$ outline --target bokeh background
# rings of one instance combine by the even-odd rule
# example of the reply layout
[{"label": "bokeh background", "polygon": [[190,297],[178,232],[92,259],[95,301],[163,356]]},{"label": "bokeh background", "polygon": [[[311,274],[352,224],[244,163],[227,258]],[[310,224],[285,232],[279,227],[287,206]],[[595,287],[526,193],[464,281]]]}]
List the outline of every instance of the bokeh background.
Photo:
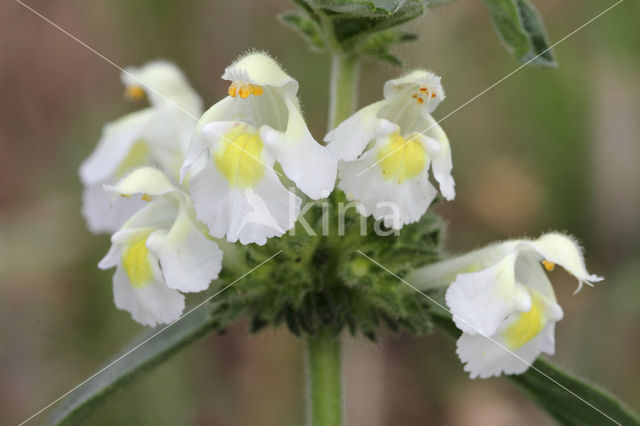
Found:
[{"label": "bokeh background", "polygon": [[[436,207],[449,223],[448,249],[452,252],[467,250],[494,240],[558,229],[580,236],[586,250],[590,271],[607,277],[605,283],[572,296],[576,282],[561,270],[552,276],[566,318],[558,326],[556,362],[615,392],[636,410],[640,409],[640,162],[640,57],[639,2],[626,1],[555,48],[559,69],[523,69],[442,123],[452,142],[458,195],[455,201]],[[15,1],[0,2],[0,424],[17,424],[92,373],[143,329],[112,304],[111,271],[99,271],[95,265],[108,248],[108,238],[90,235],[80,215],[81,188],[76,169],[98,140],[103,124],[141,106],[124,101],[118,70]],[[225,94],[227,84],[219,79],[224,67],[249,48],[269,50],[301,84],[301,99],[312,130],[319,139],[326,129],[328,56],[308,52],[303,41],[277,22],[274,15],[291,7],[287,0],[181,1],[163,0],[59,1],[32,0],[28,4],[120,66],[137,65],[158,57],[178,62],[209,106]],[[301,343],[282,329],[249,336],[241,323],[222,336],[209,336],[188,348],[124,392],[90,419],[91,425],[296,425],[303,420]],[[387,336],[375,344],[347,338],[345,348],[346,411],[349,425],[541,425],[554,423],[506,379],[468,380],[455,356],[453,342],[437,334],[427,337]],[[408,26],[420,34],[420,40],[397,50],[408,66],[426,67],[443,76],[447,99],[434,114],[440,118],[519,66],[499,43],[481,1],[461,0],[438,8]],[[601,1],[566,2],[536,0],[553,41],[559,40],[612,3]],[[403,70],[367,61],[363,68],[359,105],[380,98],[382,82]],[[31,422],[41,423],[47,413]]]}]

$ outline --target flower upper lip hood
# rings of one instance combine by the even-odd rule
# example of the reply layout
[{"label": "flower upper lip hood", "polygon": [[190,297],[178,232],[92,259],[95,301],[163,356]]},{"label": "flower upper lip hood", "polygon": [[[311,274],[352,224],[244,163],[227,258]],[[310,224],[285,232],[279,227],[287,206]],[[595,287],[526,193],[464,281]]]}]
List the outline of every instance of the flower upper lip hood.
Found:
[{"label": "flower upper lip hood", "polygon": [[390,80],[385,82],[383,90],[384,98],[388,100],[392,99],[402,92],[408,92],[412,95],[417,95],[414,99],[418,100],[420,95],[423,102],[417,102],[418,106],[422,106],[429,113],[433,112],[441,102],[445,99],[445,95],[443,87],[441,83],[441,77],[429,71],[419,69],[411,72],[399,78]]},{"label": "flower upper lip hood", "polygon": [[572,236],[554,232],[543,235],[535,241],[523,241],[519,243],[519,247],[526,246],[535,251],[544,259],[548,262],[560,265],[578,280],[579,284],[575,292],[576,293],[582,289],[583,284],[593,285],[593,283],[602,281],[604,278],[600,276],[588,273],[586,269],[583,254],[579,244]]},{"label": "flower upper lip hood", "polygon": [[173,184],[161,171],[151,167],[142,167],[129,174],[114,185],[104,185],[105,190],[109,192],[127,196],[135,194],[147,194],[151,196],[158,196],[173,193],[181,193],[180,189]]},{"label": "flower upper lip hood", "polygon": [[296,96],[299,86],[298,82],[287,74],[277,62],[264,52],[251,52],[239,58],[226,68],[221,78],[232,82],[239,81],[254,84],[261,86],[268,86],[282,88],[287,95],[292,96]]},{"label": "flower upper lip hood", "polygon": [[[102,183],[111,178],[131,152],[131,149],[138,140],[144,142],[148,150],[147,161],[151,161],[154,165],[165,168],[167,173],[177,175],[178,170],[173,170],[175,165],[179,166],[183,161],[188,142],[198,119],[191,114],[200,115],[202,101],[191,87],[182,73],[175,65],[165,61],[155,61],[138,68],[128,68],[122,74],[122,80],[126,87],[138,87],[142,83],[154,90],[144,91],[149,93],[150,107],[131,113],[115,121],[105,125],[102,136],[95,150],[80,166],[80,177],[86,185]],[[140,167],[145,164],[133,164]]]},{"label": "flower upper lip hood", "polygon": [[150,103],[155,106],[161,105],[168,102],[194,116],[195,121],[201,113],[202,107],[202,100],[191,88],[186,78],[180,69],[174,64],[165,60],[154,60],[140,67],[127,67],[121,75],[122,82],[127,89],[140,88],[148,95]]}]

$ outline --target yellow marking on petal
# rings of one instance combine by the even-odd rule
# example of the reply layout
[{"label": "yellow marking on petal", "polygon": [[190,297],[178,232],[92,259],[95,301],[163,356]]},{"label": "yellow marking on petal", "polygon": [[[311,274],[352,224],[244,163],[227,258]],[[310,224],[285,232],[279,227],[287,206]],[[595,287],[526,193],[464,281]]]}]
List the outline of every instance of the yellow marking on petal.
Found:
[{"label": "yellow marking on petal", "polygon": [[125,198],[129,198],[132,196],[129,194],[120,194],[121,197]]},{"label": "yellow marking on petal", "polygon": [[545,259],[545,260],[542,261],[542,264],[546,270],[550,272],[554,270],[555,268],[555,263],[549,261]]},{"label": "yellow marking on petal", "polygon": [[118,167],[115,172],[115,177],[122,177],[133,169],[147,163],[149,158],[150,151],[149,147],[145,142],[140,140],[133,145],[125,158]]},{"label": "yellow marking on petal", "polygon": [[538,296],[531,294],[532,302],[531,309],[527,312],[521,313],[518,319],[502,332],[508,347],[513,350],[517,350],[540,333],[543,329],[545,325],[542,302]]},{"label": "yellow marking on petal", "polygon": [[417,103],[422,104],[424,103],[424,99],[419,97],[419,98],[416,99]]},{"label": "yellow marking on petal", "polygon": [[148,202],[152,201],[152,196],[149,196],[151,195],[144,193],[141,197],[142,200]]},{"label": "yellow marking on petal", "polygon": [[259,161],[262,155],[263,143],[257,132],[253,131],[246,132],[246,127],[242,126],[238,126],[226,134],[222,143],[224,144],[214,155],[214,159],[218,168],[229,182],[231,186],[243,188],[252,187],[263,177],[265,166]]},{"label": "yellow marking on petal", "polygon": [[132,287],[142,287],[148,284],[153,278],[152,266],[149,257],[149,251],[146,244],[148,233],[140,238],[128,244],[122,251],[122,263]]},{"label": "yellow marking on petal", "polygon": [[134,100],[138,100],[142,99],[145,95],[145,91],[143,87],[139,86],[129,86],[125,88],[125,96],[130,99]]},{"label": "yellow marking on petal", "polygon": [[436,93],[434,92],[432,93],[431,94],[431,98],[435,98],[436,97]]},{"label": "yellow marking on petal", "polygon": [[420,87],[420,92],[424,93],[428,93],[428,88],[426,87]]},{"label": "yellow marking on petal", "polygon": [[427,153],[418,140],[413,140],[406,141],[397,132],[389,137],[389,143],[378,152],[378,157],[384,179],[393,180],[402,183],[407,179],[415,176],[423,171],[427,163]]}]

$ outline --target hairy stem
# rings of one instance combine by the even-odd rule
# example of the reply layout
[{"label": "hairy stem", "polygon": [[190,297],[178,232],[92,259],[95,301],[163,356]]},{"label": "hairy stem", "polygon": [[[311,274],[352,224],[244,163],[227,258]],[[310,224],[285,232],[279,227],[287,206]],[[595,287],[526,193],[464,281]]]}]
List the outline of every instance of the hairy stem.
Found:
[{"label": "hairy stem", "polygon": [[339,337],[328,333],[318,333],[317,335],[309,336],[306,341],[306,370],[307,392],[307,426],[342,426],[342,390],[341,367],[341,345]]},{"label": "hairy stem", "polygon": [[[343,403],[342,390],[341,357],[341,344],[339,336],[325,331],[306,338],[306,386],[307,408],[307,425],[312,426],[339,426],[343,424],[342,411]],[[359,61],[356,55],[335,51],[333,55],[333,59],[331,71],[329,117],[329,130],[334,128],[353,113],[356,105]]]},{"label": "hairy stem", "polygon": [[329,121],[328,126],[330,130],[334,128],[353,113],[356,105],[357,95],[357,87],[359,67],[359,60],[357,56],[352,54],[338,53],[334,53],[332,63],[330,85],[330,94]]}]

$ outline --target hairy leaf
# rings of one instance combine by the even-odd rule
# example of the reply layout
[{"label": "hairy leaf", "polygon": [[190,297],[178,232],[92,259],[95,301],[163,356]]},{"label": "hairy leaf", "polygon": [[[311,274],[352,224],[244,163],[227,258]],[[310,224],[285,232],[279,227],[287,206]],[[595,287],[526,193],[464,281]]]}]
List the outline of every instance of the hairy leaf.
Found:
[{"label": "hairy leaf", "polygon": [[423,3],[423,0],[305,0],[310,4],[318,8],[336,13],[347,14],[360,17],[374,18],[378,18],[392,15],[405,13],[407,9],[413,8],[418,3]]},{"label": "hairy leaf", "polygon": [[455,1],[457,0],[429,0],[428,2],[428,6],[431,7],[435,7],[447,4]]},{"label": "hairy leaf", "polygon": [[325,42],[320,28],[316,22],[301,13],[290,11],[279,15],[279,20],[294,30],[306,40],[312,50],[320,51],[325,48]]},{"label": "hairy leaf", "polygon": [[513,381],[525,389],[541,407],[547,411],[560,423],[564,425],[605,425],[609,424],[634,425],[640,425],[640,418],[623,403],[610,393],[566,371],[539,357],[533,364],[533,367],[523,374],[509,377]]},{"label": "hairy leaf", "polygon": [[[426,9],[426,0],[291,0],[302,9],[297,12],[288,12],[280,16],[281,21],[295,30],[306,39],[313,50],[318,50],[328,47],[334,50],[345,52],[352,52],[357,51],[359,46],[373,36],[387,29],[397,26],[422,15]],[[370,49],[368,45],[360,52],[395,63],[399,61],[386,49]]]},{"label": "hairy leaf", "polygon": [[160,333],[156,329],[138,340],[120,355],[116,356],[110,365],[88,381],[73,391],[52,414],[47,423],[49,425],[75,425],[85,419],[118,391],[123,389],[158,365],[165,361],[180,350],[204,335],[222,325],[211,316],[211,306],[203,306],[173,324]]},{"label": "hairy leaf", "polygon": [[402,62],[390,52],[391,48],[397,44],[410,41],[417,39],[417,35],[413,33],[403,31],[395,29],[390,29],[375,34],[367,39],[357,47],[357,51],[362,54],[374,57],[378,59],[392,63],[396,65],[402,65]]},{"label": "hairy leaf", "polygon": [[356,45],[374,34],[379,32],[402,24],[417,18],[423,14],[426,9],[424,1],[420,0],[407,0],[403,5],[392,13],[374,15],[376,16],[355,15],[340,13],[328,13],[328,21],[334,34],[335,38],[344,50],[353,50]]},{"label": "hairy leaf", "polygon": [[[612,394],[557,366],[542,358],[538,358],[526,372],[520,375],[511,375],[507,378],[522,387],[540,407],[544,409],[562,425],[572,426],[581,425],[640,425],[640,417]],[[460,332],[449,317],[433,313],[432,322],[447,335],[456,338],[460,336]]]},{"label": "hairy leaf", "polygon": [[549,48],[546,33],[542,19],[533,5],[527,0],[483,0],[490,13],[495,29],[508,50],[521,62],[525,63],[531,61],[531,65],[544,66],[557,66],[552,53]]}]

